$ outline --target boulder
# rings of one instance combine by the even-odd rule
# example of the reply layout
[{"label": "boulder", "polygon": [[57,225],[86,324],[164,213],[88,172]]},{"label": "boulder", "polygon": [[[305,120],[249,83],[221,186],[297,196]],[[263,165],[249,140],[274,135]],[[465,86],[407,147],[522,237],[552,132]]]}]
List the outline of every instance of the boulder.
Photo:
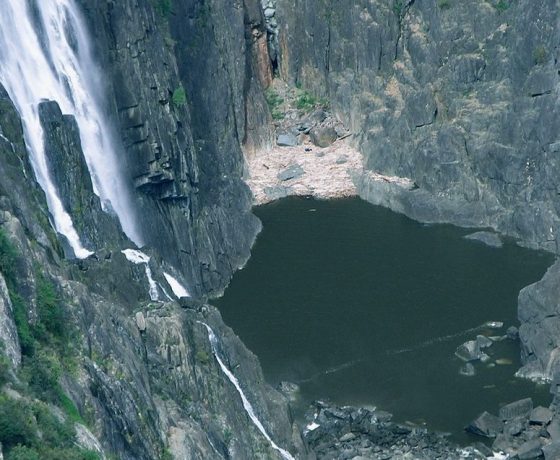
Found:
[{"label": "boulder", "polygon": [[278,135],[277,140],[277,144],[278,146],[282,146],[293,147],[298,145],[299,144],[298,139],[296,136],[290,133],[286,133]]},{"label": "boulder", "polygon": [[518,328],[514,326],[510,326],[506,331],[506,335],[508,339],[513,340],[518,340],[519,338],[519,333]]},{"label": "boulder", "polygon": [[534,439],[528,441],[521,445],[517,451],[517,457],[521,460],[527,460],[539,458],[542,454],[542,447],[540,442],[538,439]]},{"label": "boulder", "polygon": [[143,312],[140,311],[135,314],[135,318],[136,324],[140,332],[144,332],[146,329],[146,323],[145,318]]},{"label": "boulder", "polygon": [[499,413],[499,417],[503,420],[509,420],[513,419],[517,417],[528,417],[533,409],[533,403],[531,398],[526,398],[505,405],[501,407]]},{"label": "boulder", "polygon": [[312,129],[309,134],[310,138],[314,145],[324,148],[329,146],[336,141],[337,137],[336,131],[331,127],[327,127],[317,126]]},{"label": "boulder", "polygon": [[269,199],[275,200],[286,197],[289,195],[290,189],[291,188],[287,187],[279,185],[280,186],[272,186],[266,187],[264,188],[264,192]]},{"label": "boulder", "polygon": [[481,347],[478,340],[471,340],[464,343],[457,348],[455,355],[461,359],[466,362],[480,360],[484,362],[488,360],[489,356],[481,350]]},{"label": "boulder", "polygon": [[467,431],[477,435],[488,437],[490,438],[495,437],[502,432],[504,424],[499,418],[485,411],[481,414],[466,427]]},{"label": "boulder", "polygon": [[286,181],[298,178],[302,176],[305,172],[301,165],[297,164],[292,164],[282,171],[277,174],[277,178],[282,181]]},{"label": "boulder", "polygon": [[548,425],[547,430],[551,440],[554,441],[558,441],[560,444],[560,423],[556,420],[554,420]]},{"label": "boulder", "polygon": [[560,443],[559,441],[555,441],[541,448],[542,452],[544,455],[545,460],[555,460],[560,459]]},{"label": "boulder", "polygon": [[522,433],[526,429],[527,425],[527,419],[523,417],[519,417],[512,419],[505,422],[503,431],[505,435],[510,436],[516,436]]},{"label": "boulder", "polygon": [[553,418],[553,414],[551,410],[547,408],[542,406],[537,406],[539,407],[534,408],[531,413],[529,419],[530,423],[540,425],[546,425],[551,422],[552,418]]},{"label": "boulder", "polygon": [[481,348],[487,348],[491,346],[495,342],[489,338],[483,335],[477,335],[476,341],[480,349]]}]

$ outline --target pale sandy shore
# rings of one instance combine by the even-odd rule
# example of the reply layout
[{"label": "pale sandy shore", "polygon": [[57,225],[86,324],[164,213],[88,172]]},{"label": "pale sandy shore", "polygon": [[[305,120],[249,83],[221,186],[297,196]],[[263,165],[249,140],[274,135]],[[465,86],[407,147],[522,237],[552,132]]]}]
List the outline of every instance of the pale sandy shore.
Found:
[{"label": "pale sandy shore", "polygon": [[[355,196],[359,193],[351,177],[366,173],[371,179],[397,184],[408,189],[414,185],[410,179],[386,176],[370,171],[364,173],[363,163],[361,154],[351,146],[347,139],[339,139],[329,147],[321,148],[309,143],[305,143],[295,147],[283,147],[277,146],[270,150],[257,153],[248,163],[248,176],[246,180],[254,196],[254,205],[262,205],[286,196],[312,196],[319,199],[330,199]],[[278,174],[295,165],[299,165],[304,171],[300,176],[285,180],[278,178]]]},{"label": "pale sandy shore", "polygon": [[[246,181],[253,193],[255,206],[267,203],[283,196],[297,195],[302,196],[313,196],[320,199],[328,199],[353,196],[357,194],[356,188],[351,178],[350,171],[363,172],[362,157],[358,151],[350,146],[346,139],[342,139],[325,148],[320,148],[310,143],[306,143],[295,147],[283,147],[277,146],[269,151],[257,153],[248,163],[249,176]],[[292,165],[300,165],[304,172],[301,176],[286,180],[281,180],[276,176]]]}]

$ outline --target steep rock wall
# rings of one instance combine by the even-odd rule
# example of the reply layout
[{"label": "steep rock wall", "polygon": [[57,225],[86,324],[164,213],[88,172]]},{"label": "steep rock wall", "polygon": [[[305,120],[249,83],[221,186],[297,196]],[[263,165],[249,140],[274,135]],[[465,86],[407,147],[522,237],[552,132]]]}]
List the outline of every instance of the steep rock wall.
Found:
[{"label": "steep rock wall", "polygon": [[556,0],[542,2],[478,0],[472,2],[395,0],[357,1],[350,5],[337,0],[277,0],[281,56],[279,69],[284,77],[329,98],[335,110],[351,128],[368,169],[385,174],[410,177],[419,187],[411,192],[371,181],[365,176],[356,178],[364,198],[390,207],[422,221],[455,223],[470,226],[487,226],[521,239],[524,244],[557,252],[560,202],[558,196],[559,106],[558,43],[560,31],[557,21],[560,5]]},{"label": "steep rock wall", "polygon": [[[46,201],[28,162],[19,115],[4,91],[0,88],[0,334],[1,405],[11,399],[47,403],[50,410],[72,427],[66,436],[73,436],[73,429],[87,437],[77,435],[69,441],[96,451],[105,458],[133,459],[178,458],[277,458],[277,454],[250,419],[235,387],[223,372],[214,356],[206,328],[200,322],[210,325],[217,335],[220,357],[232,371],[267,432],[280,445],[294,453],[304,454],[305,449],[293,427],[285,398],[265,384],[257,359],[223,323],[217,310],[201,302],[170,299],[154,302],[150,298],[145,267],[131,263],[119,250],[132,244],[119,234],[116,217],[107,215],[108,222],[106,228],[107,244],[92,257],[77,261],[64,260],[61,246],[49,223]],[[71,117],[62,118],[56,103],[49,103],[43,107],[45,137],[71,161],[55,168],[68,168],[69,177],[79,178],[84,160],[72,127],[76,126]],[[150,272],[162,291],[167,290],[159,255],[153,252]],[[46,291],[57,307],[60,317],[45,316]],[[89,202],[94,195],[86,182],[80,192],[82,201]],[[100,211],[98,204],[83,212],[86,221]],[[52,321],[58,322],[56,338],[51,334]],[[30,439],[20,434],[20,442],[26,444]]]},{"label": "steep rock wall", "polygon": [[242,180],[243,168],[242,145],[249,151],[270,141],[270,133],[265,129],[269,115],[262,89],[270,79],[262,14],[257,1],[229,2],[218,0],[203,2],[188,1],[171,3],[146,0],[81,2],[96,45],[96,52],[107,77],[108,114],[112,117],[124,144],[122,156],[130,181],[134,183],[143,218],[141,226],[145,242],[158,250],[162,257],[182,272],[189,288],[195,295],[218,294],[226,285],[233,271],[244,264],[260,224],[250,212],[251,195]]}]

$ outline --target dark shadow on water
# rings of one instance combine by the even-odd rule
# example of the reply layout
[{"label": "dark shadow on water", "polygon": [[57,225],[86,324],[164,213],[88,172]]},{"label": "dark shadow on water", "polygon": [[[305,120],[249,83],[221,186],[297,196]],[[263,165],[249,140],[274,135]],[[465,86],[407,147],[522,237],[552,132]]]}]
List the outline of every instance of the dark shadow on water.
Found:
[{"label": "dark shadow on water", "polygon": [[[553,260],[553,256],[506,243],[501,250],[462,237],[472,231],[448,225],[422,225],[403,216],[356,199],[330,201],[290,198],[255,210],[265,225],[247,266],[236,274],[224,297],[216,301],[225,320],[260,359],[266,377],[272,385],[284,380],[300,383],[304,404],[324,397],[340,404],[373,405],[393,413],[396,420],[426,423],[433,429],[451,432],[458,442],[469,441],[462,428],[484,409],[496,413],[500,405],[531,394],[537,403],[548,404],[548,388],[513,377],[520,361],[518,345],[510,340],[497,343],[488,350],[493,360],[487,363],[475,363],[476,375],[472,377],[459,376],[460,360],[454,356],[455,347],[479,334],[490,335],[504,334],[507,326],[516,325],[517,295],[521,288],[540,279]],[[487,321],[503,321],[506,327],[497,331],[484,326]],[[495,365],[495,359],[510,360],[511,364]]]}]

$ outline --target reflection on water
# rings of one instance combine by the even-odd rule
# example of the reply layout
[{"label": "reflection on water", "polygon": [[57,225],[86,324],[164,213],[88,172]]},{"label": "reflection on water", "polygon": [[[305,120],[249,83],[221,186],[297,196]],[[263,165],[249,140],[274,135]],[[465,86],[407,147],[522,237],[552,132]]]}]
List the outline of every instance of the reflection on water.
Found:
[{"label": "reflection on water", "polygon": [[[328,398],[340,404],[374,405],[394,413],[396,420],[428,423],[431,428],[452,432],[461,441],[463,427],[482,410],[497,412],[499,405],[530,394],[540,403],[547,403],[547,389],[513,377],[520,361],[517,344],[509,340],[501,341],[484,350],[491,357],[486,363],[474,362],[475,375],[470,377],[458,374],[463,362],[453,354],[458,345],[479,335],[493,336],[504,335],[507,327],[516,324],[517,295],[521,288],[541,278],[553,258],[549,255],[506,244],[499,250],[462,237],[471,231],[447,225],[427,226],[355,198],[326,202],[297,198],[289,198],[256,210],[264,225],[246,268],[236,274],[224,297],[216,302],[226,321],[259,358],[267,379],[273,384],[286,380],[300,384],[304,405],[314,399]],[[488,326],[487,321],[502,321],[505,327],[497,329]]]}]

